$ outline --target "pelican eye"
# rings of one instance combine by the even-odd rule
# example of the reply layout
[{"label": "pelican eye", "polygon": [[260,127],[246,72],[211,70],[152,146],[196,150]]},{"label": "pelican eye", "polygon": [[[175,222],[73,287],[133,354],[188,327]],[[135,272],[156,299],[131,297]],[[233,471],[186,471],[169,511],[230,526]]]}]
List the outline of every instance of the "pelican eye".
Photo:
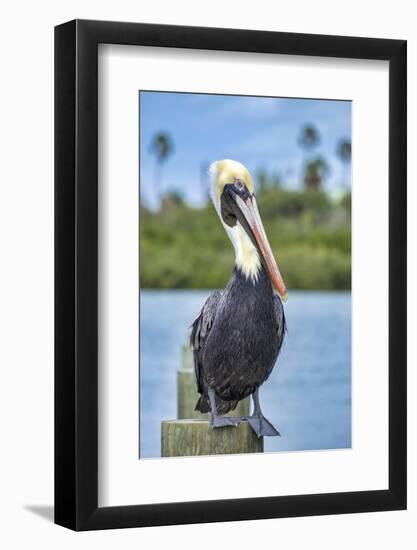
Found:
[{"label": "pelican eye", "polygon": [[241,191],[244,189],[245,185],[242,180],[238,179],[236,179],[234,184],[237,189]]}]

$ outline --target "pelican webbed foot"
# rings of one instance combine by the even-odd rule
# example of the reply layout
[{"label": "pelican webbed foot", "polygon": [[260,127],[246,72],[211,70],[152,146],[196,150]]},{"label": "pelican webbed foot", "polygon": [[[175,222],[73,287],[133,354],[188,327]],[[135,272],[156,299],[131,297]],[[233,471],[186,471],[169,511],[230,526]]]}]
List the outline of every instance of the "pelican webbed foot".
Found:
[{"label": "pelican webbed foot", "polygon": [[218,415],[211,414],[210,423],[211,428],[220,428],[228,426],[232,426],[237,427],[240,423],[241,420],[240,417],[226,417]]},{"label": "pelican webbed foot", "polygon": [[252,395],[254,407],[253,415],[247,416],[242,417],[242,420],[246,420],[250,425],[254,432],[257,434],[258,438],[265,436],[271,437],[276,436],[280,436],[280,434],[272,424],[270,421],[265,418],[262,412],[259,399],[259,388],[256,388]]},{"label": "pelican webbed foot", "polygon": [[272,424],[269,420],[268,420],[262,415],[255,415],[251,416],[246,416],[242,417],[242,420],[246,420],[250,425],[252,429],[256,434],[259,438],[265,436],[280,436],[280,434]]},{"label": "pelican webbed foot", "polygon": [[217,411],[216,404],[215,394],[213,390],[209,389],[208,394],[210,405],[211,412],[210,419],[210,424],[211,428],[220,428],[228,426],[232,426],[236,427],[240,425],[241,419],[240,417],[226,417],[219,415]]}]

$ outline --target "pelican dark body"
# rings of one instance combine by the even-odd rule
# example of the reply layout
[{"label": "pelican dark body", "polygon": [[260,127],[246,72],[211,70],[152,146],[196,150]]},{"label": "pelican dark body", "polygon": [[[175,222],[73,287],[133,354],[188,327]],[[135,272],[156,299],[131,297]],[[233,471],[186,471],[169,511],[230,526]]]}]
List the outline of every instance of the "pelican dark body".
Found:
[{"label": "pelican dark body", "polygon": [[[273,292],[275,288],[284,301],[288,295],[271,250],[257,207],[252,179],[246,168],[236,161],[225,160],[214,163],[211,167],[213,203],[222,223],[234,246],[236,255],[235,269],[224,292],[215,291],[210,295],[192,326],[190,342],[193,350],[195,371],[198,390],[201,396],[195,407],[203,413],[211,411],[211,427],[216,428],[239,424],[241,420],[247,420],[258,436],[274,436],[280,434],[262,414],[259,399],[259,388],[268,378],[274,366],[283,342],[285,331],[285,318],[281,298]],[[237,418],[220,416],[236,408],[237,403],[249,395],[253,397],[254,408],[252,416]]]}]

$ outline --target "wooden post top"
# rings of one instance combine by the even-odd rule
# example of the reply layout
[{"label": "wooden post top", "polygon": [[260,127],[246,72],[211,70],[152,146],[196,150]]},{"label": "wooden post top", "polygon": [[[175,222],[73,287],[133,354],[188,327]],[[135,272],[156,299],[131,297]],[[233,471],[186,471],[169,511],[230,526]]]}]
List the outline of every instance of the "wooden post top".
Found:
[{"label": "wooden post top", "polygon": [[168,420],[161,422],[161,457],[186,456],[198,456],[224,454],[235,454],[263,452],[263,438],[258,438],[246,421],[242,421],[238,427],[230,426],[212,429],[208,420],[194,418],[192,419]]}]

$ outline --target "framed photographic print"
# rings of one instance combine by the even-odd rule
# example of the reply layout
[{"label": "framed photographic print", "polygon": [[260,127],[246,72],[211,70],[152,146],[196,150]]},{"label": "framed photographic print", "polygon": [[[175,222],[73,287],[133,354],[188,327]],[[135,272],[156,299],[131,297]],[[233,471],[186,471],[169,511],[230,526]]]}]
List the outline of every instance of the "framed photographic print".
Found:
[{"label": "framed photographic print", "polygon": [[57,26],[55,36],[55,522],[72,529],[81,530],[392,510],[406,508],[406,41],[394,40],[76,20]]}]

